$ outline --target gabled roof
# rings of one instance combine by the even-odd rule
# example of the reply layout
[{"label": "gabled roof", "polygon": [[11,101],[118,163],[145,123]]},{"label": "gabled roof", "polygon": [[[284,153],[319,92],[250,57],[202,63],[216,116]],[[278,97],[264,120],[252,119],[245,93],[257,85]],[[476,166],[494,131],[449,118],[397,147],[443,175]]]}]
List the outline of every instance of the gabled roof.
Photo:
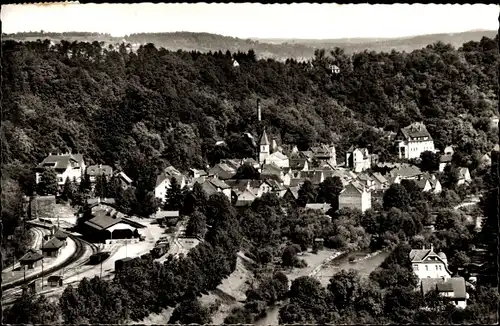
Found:
[{"label": "gabled roof", "polygon": [[288,157],[282,153],[278,151],[275,152],[268,156],[268,158],[271,157],[273,157],[279,160],[288,160]]},{"label": "gabled roof", "polygon": [[87,168],[86,173],[90,176],[97,176],[101,175],[110,176],[113,174],[113,170],[111,166],[107,165],[92,165]]},{"label": "gabled roof", "polygon": [[65,232],[60,229],[55,232],[54,237],[60,239],[65,239],[69,236]]},{"label": "gabled roof", "polygon": [[260,140],[260,145],[270,145],[270,143],[268,139],[267,134],[265,130],[265,128],[262,135],[262,136]]},{"label": "gabled roof", "polygon": [[426,186],[429,181],[429,185],[430,183],[431,182],[427,179],[421,179],[419,180],[415,180],[415,182],[419,188],[423,190]]},{"label": "gabled roof", "polygon": [[413,165],[405,165],[398,168],[394,169],[390,171],[390,175],[394,177],[395,176],[401,176],[402,178],[406,178],[415,177],[423,174],[421,170],[417,167]]},{"label": "gabled roof", "polygon": [[169,175],[165,173],[163,173],[158,176],[157,175],[156,186],[157,187],[164,181],[168,179],[169,181],[174,178],[175,178],[179,185],[181,185],[184,180],[184,176],[182,175]]},{"label": "gabled roof", "polygon": [[307,159],[299,158],[290,158],[289,163],[290,168],[293,169],[303,169],[307,161]]},{"label": "gabled roof", "polygon": [[105,211],[100,211],[96,212],[96,216],[90,220],[84,223],[84,224],[100,231],[108,228],[121,222],[122,222],[122,219],[118,217],[114,218],[110,213],[110,215]]},{"label": "gabled roof", "polygon": [[203,190],[206,192],[207,196],[209,196],[213,194],[218,193],[218,192],[215,186],[211,183],[207,181],[206,181],[201,184]]},{"label": "gabled roof", "polygon": [[213,178],[208,180],[208,182],[209,182],[217,188],[223,189],[227,189],[231,187],[225,182],[216,178]]},{"label": "gabled roof", "polygon": [[118,173],[119,177],[120,177],[128,183],[132,183],[132,179],[127,176],[124,172],[120,171],[119,175]]},{"label": "gabled roof", "polygon": [[262,168],[261,174],[272,174],[281,175],[281,168],[276,165],[277,164],[272,163],[270,164],[264,164]]},{"label": "gabled roof", "polygon": [[421,280],[421,288],[424,295],[430,291],[436,289],[440,292],[453,292],[451,299],[459,299],[463,300],[467,298],[466,285],[465,281],[463,277],[453,277],[445,280],[441,278],[425,278]]},{"label": "gabled roof", "polygon": [[59,239],[54,237],[45,243],[42,247],[42,251],[49,250],[59,249],[59,248],[63,247],[64,243],[60,240]]},{"label": "gabled roof", "polygon": [[76,163],[80,164],[83,163],[83,156],[80,154],[60,154],[58,155],[50,155],[45,158],[37,167],[39,169],[48,167],[53,168],[57,170],[66,170],[72,163]]},{"label": "gabled roof", "polygon": [[406,127],[401,129],[402,134],[407,140],[411,138],[424,137],[428,137],[432,139],[426,127],[423,123],[417,122],[416,122]]},{"label": "gabled roof", "polygon": [[296,187],[299,186],[304,183],[305,179],[299,178],[295,178],[290,180],[290,185],[288,186],[292,187]]},{"label": "gabled roof", "polygon": [[380,183],[385,183],[389,181],[385,178],[385,177],[380,174],[381,173],[375,172],[377,173],[373,173],[372,176],[374,179]]},{"label": "gabled roof", "polygon": [[433,256],[437,257],[442,258],[434,252],[433,249],[427,249],[423,248],[425,249],[412,249],[410,252],[409,257],[412,263],[416,263],[421,262],[427,257],[432,255]]},{"label": "gabled roof", "polygon": [[314,158],[314,153],[311,151],[301,151],[300,153],[307,158],[311,159]]},{"label": "gabled roof", "polygon": [[287,189],[287,193],[288,192],[295,198],[293,199],[298,199],[298,192],[300,188],[301,187],[290,187]]},{"label": "gabled roof", "polygon": [[198,175],[203,176],[207,175],[207,172],[203,170],[193,168],[189,169],[194,173],[192,174],[200,174]]},{"label": "gabled roof", "polygon": [[43,259],[43,255],[42,255],[33,249],[29,249],[26,253],[26,254],[22,256],[19,260],[19,262],[35,262],[39,260]]}]

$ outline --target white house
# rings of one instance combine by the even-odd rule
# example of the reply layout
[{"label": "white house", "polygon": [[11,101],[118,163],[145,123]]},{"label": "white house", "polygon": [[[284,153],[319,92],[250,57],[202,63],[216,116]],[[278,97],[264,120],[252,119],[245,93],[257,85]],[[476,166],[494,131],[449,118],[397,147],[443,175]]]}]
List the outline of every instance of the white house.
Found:
[{"label": "white house", "polygon": [[461,185],[467,183],[471,181],[471,178],[469,170],[467,167],[460,167],[458,173],[458,178],[457,185]]},{"label": "white house", "polygon": [[86,166],[82,154],[73,154],[69,153],[57,154],[53,154],[51,153],[35,168],[36,180],[37,185],[41,180],[41,175],[45,169],[54,169],[56,173],[57,177],[57,182],[59,186],[63,186],[67,178],[74,180],[78,183],[80,183],[81,179],[85,172]]},{"label": "white house", "polygon": [[399,158],[410,159],[419,159],[422,152],[427,151],[435,152],[434,142],[426,127],[423,123],[416,122],[406,127],[401,129],[398,133],[395,138],[398,150]]},{"label": "white house", "polygon": [[186,185],[186,178],[182,175],[168,175],[170,174],[164,172],[164,173],[160,174],[157,178],[155,189],[155,197],[159,199],[163,202],[167,201],[166,200],[167,191],[170,187],[172,178],[175,178],[179,185],[180,185],[181,189],[185,187]]},{"label": "white house", "polygon": [[346,161],[346,167],[354,170],[354,172],[359,173],[368,169],[371,167],[371,156],[366,148],[354,148],[352,145],[346,153],[345,163]]},{"label": "white house", "polygon": [[455,305],[460,308],[465,308],[467,303],[466,302],[469,296],[466,292],[465,281],[462,277],[451,277],[451,273],[448,268],[448,263],[446,255],[442,252],[435,254],[432,244],[430,249],[423,248],[421,249],[411,249],[409,256],[414,272],[419,279],[419,286],[423,295],[434,289],[435,289],[443,296],[450,298]]},{"label": "white house", "polygon": [[414,272],[420,280],[426,278],[442,278],[447,279],[451,277],[451,273],[448,269],[448,263],[446,255],[443,252],[435,253],[432,245],[431,248],[427,250],[424,246],[422,249],[411,249],[409,256]]}]

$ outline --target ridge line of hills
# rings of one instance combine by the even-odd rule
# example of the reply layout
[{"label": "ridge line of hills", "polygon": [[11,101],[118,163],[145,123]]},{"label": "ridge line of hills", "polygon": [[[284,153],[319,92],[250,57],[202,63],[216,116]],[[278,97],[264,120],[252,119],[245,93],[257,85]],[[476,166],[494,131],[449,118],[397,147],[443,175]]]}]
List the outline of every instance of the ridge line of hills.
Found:
[{"label": "ridge line of hills", "polygon": [[168,50],[179,50],[207,52],[224,51],[228,50],[232,52],[254,50],[259,58],[270,58],[281,60],[291,58],[297,60],[307,60],[313,57],[316,49],[323,48],[328,51],[338,47],[343,49],[347,53],[353,53],[366,51],[385,52],[391,52],[392,50],[408,52],[425,47],[430,44],[441,42],[452,45],[455,49],[470,41],[479,41],[484,37],[494,38],[498,31],[492,30],[478,30],[457,33],[420,35],[394,38],[354,38],[332,39],[287,39],[239,38],[208,33],[180,32],[158,33],[139,33],[127,35],[123,37],[114,37],[109,34],[103,33],[77,32],[54,33],[48,32],[30,32],[10,34],[2,34],[2,40],[33,41],[40,39],[49,39],[56,42],[63,39],[68,41],[91,42],[95,41],[102,42],[106,45],[127,42],[137,47],[142,44],[153,43],[157,48],[162,47]]}]

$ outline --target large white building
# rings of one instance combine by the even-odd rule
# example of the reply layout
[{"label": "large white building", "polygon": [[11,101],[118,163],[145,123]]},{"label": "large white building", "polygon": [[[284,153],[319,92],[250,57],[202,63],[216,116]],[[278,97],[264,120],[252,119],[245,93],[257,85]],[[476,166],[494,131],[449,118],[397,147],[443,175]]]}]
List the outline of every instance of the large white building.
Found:
[{"label": "large white building", "polygon": [[395,140],[397,145],[399,158],[408,159],[419,159],[422,152],[427,151],[435,152],[434,144],[433,140],[426,127],[423,123],[417,122],[406,127],[401,129],[396,136]]},{"label": "large white building", "polygon": [[339,196],[339,209],[346,208],[357,209],[363,212],[371,208],[371,193],[363,185],[355,181],[353,181],[348,183],[342,191]]},{"label": "large white building", "polygon": [[59,186],[63,186],[68,178],[72,181],[74,180],[75,182],[80,183],[83,176],[86,168],[84,160],[82,154],[70,154],[72,153],[55,154],[49,153],[49,155],[35,168],[36,180],[37,185],[41,180],[41,175],[45,169],[54,169],[56,173],[57,177],[57,182]]}]

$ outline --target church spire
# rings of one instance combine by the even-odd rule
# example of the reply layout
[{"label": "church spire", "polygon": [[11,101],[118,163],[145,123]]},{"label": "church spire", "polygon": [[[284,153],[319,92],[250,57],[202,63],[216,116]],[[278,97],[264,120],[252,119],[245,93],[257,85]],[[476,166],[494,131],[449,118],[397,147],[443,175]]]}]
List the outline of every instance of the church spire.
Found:
[{"label": "church spire", "polygon": [[260,142],[261,147],[263,145],[270,145],[267,135],[265,128],[264,128],[263,132]]}]

